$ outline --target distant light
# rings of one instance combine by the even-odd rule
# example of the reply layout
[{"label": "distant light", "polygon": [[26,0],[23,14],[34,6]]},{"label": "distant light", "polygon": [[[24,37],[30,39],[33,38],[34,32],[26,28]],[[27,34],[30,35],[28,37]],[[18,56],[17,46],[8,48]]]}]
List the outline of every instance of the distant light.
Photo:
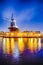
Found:
[{"label": "distant light", "polygon": [[3,52],[5,55],[6,51],[6,38],[4,38],[3,41]]},{"label": "distant light", "polygon": [[38,46],[38,50],[42,49],[41,48],[41,39],[39,38]]},{"label": "distant light", "polygon": [[9,38],[6,38],[6,50],[7,54],[10,54],[10,45]]},{"label": "distant light", "polygon": [[24,45],[23,38],[18,38],[18,43],[19,51],[22,53],[24,50],[25,46]]},{"label": "distant light", "polygon": [[14,36],[14,34],[15,33],[11,32],[11,36]]},{"label": "distant light", "polygon": [[11,38],[11,49],[13,55],[15,49],[15,45],[14,38]]},{"label": "distant light", "polygon": [[15,50],[13,55],[14,59],[19,60],[19,51],[17,43],[15,43]]}]

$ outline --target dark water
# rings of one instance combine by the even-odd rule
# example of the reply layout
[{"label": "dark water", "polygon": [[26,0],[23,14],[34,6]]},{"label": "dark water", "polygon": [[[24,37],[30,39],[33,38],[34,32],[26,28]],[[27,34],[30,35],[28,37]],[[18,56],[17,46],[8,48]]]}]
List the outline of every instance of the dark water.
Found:
[{"label": "dark water", "polygon": [[0,65],[2,64],[3,65],[39,65],[37,64],[43,65],[43,49],[42,49],[36,53],[31,53],[28,49],[26,50],[22,53],[20,54],[18,58],[13,57],[13,55],[9,54],[11,55],[5,55],[1,53],[0,54]]}]

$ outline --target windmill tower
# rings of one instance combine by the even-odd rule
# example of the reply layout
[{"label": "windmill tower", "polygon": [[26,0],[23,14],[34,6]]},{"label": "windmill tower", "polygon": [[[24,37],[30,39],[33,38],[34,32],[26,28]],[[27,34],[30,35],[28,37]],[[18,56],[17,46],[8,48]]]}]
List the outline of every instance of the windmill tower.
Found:
[{"label": "windmill tower", "polygon": [[19,31],[19,30],[15,24],[16,24],[12,13],[11,20],[10,27],[8,27],[8,28],[10,32],[15,31]]}]

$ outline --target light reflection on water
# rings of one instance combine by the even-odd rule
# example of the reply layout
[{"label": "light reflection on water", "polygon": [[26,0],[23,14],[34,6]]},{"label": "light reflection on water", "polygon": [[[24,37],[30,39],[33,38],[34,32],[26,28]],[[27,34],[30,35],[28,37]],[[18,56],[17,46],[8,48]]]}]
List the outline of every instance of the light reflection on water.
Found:
[{"label": "light reflection on water", "polygon": [[[2,56],[4,59],[3,59],[5,63],[7,61],[8,63],[18,63],[19,62],[22,63],[22,62],[41,62],[43,60],[43,49],[42,49],[36,53],[31,53],[30,50],[28,50],[28,49],[24,50],[24,52],[22,54],[16,55],[16,53],[15,54],[5,55]],[[16,50],[17,51],[17,50]],[[17,53],[18,53],[18,52]],[[1,55],[0,56],[1,56]]]},{"label": "light reflection on water", "polygon": [[[37,52],[34,52],[34,51],[32,52],[29,49],[26,49],[20,55],[19,49],[17,43],[15,43],[15,49],[13,54],[8,54],[8,55],[7,54],[3,54],[3,53],[2,54],[0,53],[0,59],[1,57],[3,58],[9,62],[11,61],[11,62],[16,62],[16,61],[19,62],[19,61],[22,62],[22,61],[39,61],[39,60],[43,60],[43,46],[42,46],[43,45],[43,42],[39,50],[37,50]],[[39,42],[40,43],[40,42]],[[8,60],[9,60],[9,61]]]},{"label": "light reflection on water", "polygon": [[19,59],[19,53],[20,55],[17,43],[15,43],[15,47],[14,54],[13,55],[14,59],[18,61]]}]

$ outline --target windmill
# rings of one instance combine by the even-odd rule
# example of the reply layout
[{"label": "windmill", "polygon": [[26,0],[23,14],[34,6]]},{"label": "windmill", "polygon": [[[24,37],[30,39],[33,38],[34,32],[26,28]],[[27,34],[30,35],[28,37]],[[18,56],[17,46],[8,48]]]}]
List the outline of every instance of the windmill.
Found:
[{"label": "windmill", "polygon": [[4,17],[3,21],[4,20],[10,22],[11,22],[10,25],[11,26],[17,27],[16,24],[16,19],[15,21],[14,16],[12,12],[11,19]]},{"label": "windmill", "polygon": [[13,16],[13,12],[11,18],[11,20],[10,20],[7,18],[5,19],[11,22],[10,25],[11,26],[7,28],[11,31],[9,32],[15,31],[19,31],[18,27],[16,25],[16,21]]}]

